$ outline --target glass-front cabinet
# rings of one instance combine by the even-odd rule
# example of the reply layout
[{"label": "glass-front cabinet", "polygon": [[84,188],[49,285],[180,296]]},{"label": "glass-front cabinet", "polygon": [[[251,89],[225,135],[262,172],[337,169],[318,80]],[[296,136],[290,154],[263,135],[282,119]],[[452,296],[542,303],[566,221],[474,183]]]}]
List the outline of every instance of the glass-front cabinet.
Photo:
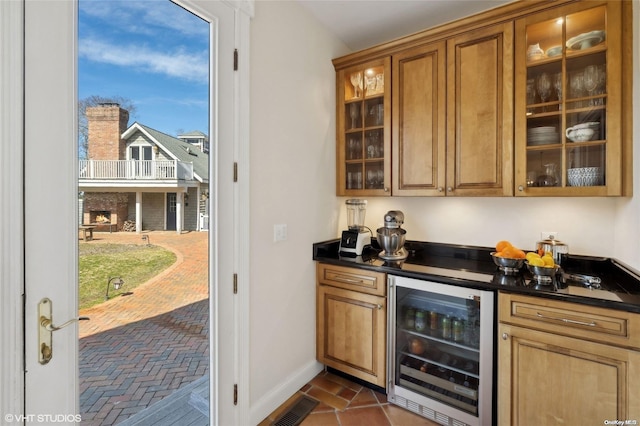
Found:
[{"label": "glass-front cabinet", "polygon": [[390,195],[390,120],[390,57],[341,70],[337,74],[337,159],[337,194],[350,196],[371,195]]},{"label": "glass-front cabinet", "polygon": [[516,21],[516,100],[515,110],[516,136],[516,195],[623,195],[624,168],[623,164],[622,73],[622,2],[597,2],[589,1],[547,10]]}]

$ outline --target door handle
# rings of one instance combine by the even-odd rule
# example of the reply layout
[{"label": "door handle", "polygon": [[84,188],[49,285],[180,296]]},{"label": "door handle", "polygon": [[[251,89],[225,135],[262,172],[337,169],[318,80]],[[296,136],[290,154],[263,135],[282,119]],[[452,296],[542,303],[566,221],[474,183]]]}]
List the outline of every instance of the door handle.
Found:
[{"label": "door handle", "polygon": [[48,363],[51,359],[53,354],[52,345],[52,333],[65,327],[75,322],[90,319],[89,317],[80,317],[72,319],[58,326],[53,324],[52,313],[52,304],[51,300],[47,298],[43,298],[38,305],[38,351],[39,363],[43,365]]}]

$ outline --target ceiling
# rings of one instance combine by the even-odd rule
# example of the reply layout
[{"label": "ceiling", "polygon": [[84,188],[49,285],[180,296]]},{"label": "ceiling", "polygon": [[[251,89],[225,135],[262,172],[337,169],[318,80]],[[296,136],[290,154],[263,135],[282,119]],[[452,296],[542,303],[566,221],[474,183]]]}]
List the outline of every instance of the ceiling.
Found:
[{"label": "ceiling", "polygon": [[303,5],[321,22],[340,38],[348,47],[354,51],[360,50],[441,24],[474,14],[478,12],[497,7],[514,0],[297,0]]}]

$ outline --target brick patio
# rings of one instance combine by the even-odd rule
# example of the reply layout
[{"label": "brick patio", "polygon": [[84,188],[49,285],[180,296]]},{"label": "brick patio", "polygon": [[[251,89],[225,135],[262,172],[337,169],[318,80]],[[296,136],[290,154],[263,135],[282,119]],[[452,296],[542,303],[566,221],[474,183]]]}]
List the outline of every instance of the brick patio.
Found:
[{"label": "brick patio", "polygon": [[141,234],[127,233],[96,233],[92,244],[109,243],[146,244],[141,235],[147,235],[150,244],[162,246],[175,252],[178,258],[175,264],[148,282],[132,290],[130,295],[115,297],[104,303],[80,312],[81,316],[89,316],[91,320],[80,323],[80,403],[83,425],[112,425],[121,422],[181,388],[208,374],[209,369],[208,288],[208,232],[182,233],[155,231]]}]

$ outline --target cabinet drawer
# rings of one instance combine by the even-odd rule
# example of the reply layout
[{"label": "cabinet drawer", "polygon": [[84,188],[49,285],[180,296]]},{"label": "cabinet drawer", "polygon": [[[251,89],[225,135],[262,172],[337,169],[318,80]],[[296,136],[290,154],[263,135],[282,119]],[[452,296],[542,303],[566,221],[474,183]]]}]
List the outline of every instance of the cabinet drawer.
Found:
[{"label": "cabinet drawer", "polygon": [[589,340],[631,348],[640,348],[640,315],[628,312],[590,306],[535,297],[503,293],[499,294],[499,322],[515,324],[574,337],[579,337]]},{"label": "cabinet drawer", "polygon": [[386,296],[386,274],[354,268],[318,263],[317,266],[317,274],[318,284],[328,285],[375,295]]}]

